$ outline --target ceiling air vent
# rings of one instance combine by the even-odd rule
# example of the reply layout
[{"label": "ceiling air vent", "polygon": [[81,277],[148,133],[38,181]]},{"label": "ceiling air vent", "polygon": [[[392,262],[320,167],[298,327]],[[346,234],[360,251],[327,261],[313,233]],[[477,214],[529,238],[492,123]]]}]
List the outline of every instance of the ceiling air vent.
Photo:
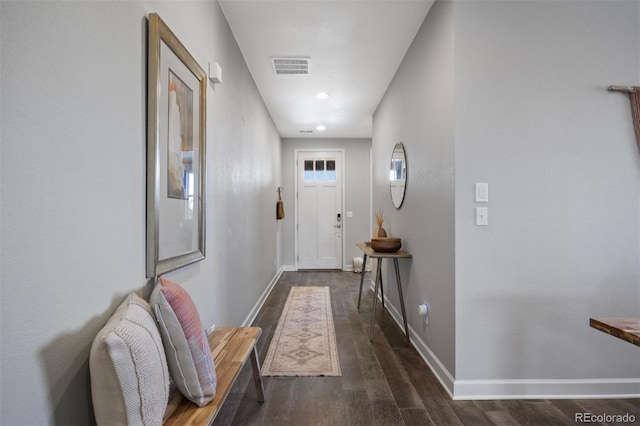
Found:
[{"label": "ceiling air vent", "polygon": [[305,75],[309,74],[309,57],[290,57],[286,58],[280,57],[273,57],[272,60],[275,71],[277,75]]}]

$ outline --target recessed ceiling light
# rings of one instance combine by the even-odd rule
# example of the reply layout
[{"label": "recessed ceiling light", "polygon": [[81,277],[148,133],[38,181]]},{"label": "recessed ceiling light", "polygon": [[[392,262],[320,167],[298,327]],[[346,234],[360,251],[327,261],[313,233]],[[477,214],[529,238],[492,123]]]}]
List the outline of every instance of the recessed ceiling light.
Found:
[{"label": "recessed ceiling light", "polygon": [[315,128],[317,129],[315,130],[322,131],[326,130],[326,127],[323,125],[319,125]]},{"label": "recessed ceiling light", "polygon": [[325,92],[320,92],[315,95],[315,96],[317,99],[324,100],[329,98],[329,95]]}]

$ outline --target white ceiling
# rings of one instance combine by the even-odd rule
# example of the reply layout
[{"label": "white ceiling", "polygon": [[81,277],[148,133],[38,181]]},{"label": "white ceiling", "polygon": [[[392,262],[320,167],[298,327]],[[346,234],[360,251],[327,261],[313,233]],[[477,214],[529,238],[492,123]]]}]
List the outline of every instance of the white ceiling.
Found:
[{"label": "white ceiling", "polygon": [[[314,137],[367,138],[372,136],[372,116],[434,0],[323,0],[319,1],[293,0],[220,0],[220,3],[253,77],[281,136],[287,138]],[[309,75],[276,75],[272,62],[272,57],[309,57]],[[330,97],[326,100],[319,100],[314,97],[319,92],[327,92]],[[316,131],[316,125],[326,125],[326,131]],[[302,133],[310,129],[314,133]]]}]

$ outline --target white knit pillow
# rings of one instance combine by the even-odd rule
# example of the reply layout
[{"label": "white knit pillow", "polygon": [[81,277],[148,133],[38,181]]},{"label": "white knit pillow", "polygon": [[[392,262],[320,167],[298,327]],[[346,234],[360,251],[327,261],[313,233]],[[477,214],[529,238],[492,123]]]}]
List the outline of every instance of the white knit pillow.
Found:
[{"label": "white knit pillow", "polygon": [[167,406],[169,391],[169,377],[166,359],[160,335],[148,303],[132,292],[123,302],[94,339],[90,355],[90,366],[92,397],[95,415],[98,425],[160,425]]}]

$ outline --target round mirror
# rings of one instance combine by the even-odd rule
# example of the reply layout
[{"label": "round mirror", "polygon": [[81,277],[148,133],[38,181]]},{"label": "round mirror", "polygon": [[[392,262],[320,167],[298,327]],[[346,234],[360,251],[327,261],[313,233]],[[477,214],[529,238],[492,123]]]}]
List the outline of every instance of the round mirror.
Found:
[{"label": "round mirror", "polygon": [[397,143],[393,150],[390,166],[389,180],[390,182],[390,189],[392,202],[395,208],[399,209],[403,202],[406,188],[407,168],[406,154],[403,143]]}]

